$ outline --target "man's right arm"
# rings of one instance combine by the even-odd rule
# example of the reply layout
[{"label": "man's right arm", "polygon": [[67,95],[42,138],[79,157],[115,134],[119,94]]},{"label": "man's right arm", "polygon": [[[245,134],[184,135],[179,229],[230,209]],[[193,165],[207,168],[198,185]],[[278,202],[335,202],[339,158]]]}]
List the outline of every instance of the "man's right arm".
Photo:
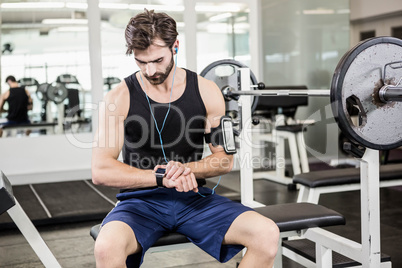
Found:
[{"label": "man's right arm", "polygon": [[0,113],[3,112],[8,112],[2,108],[4,108],[4,104],[9,95],[9,91],[6,92],[0,95]]},{"label": "man's right arm", "polygon": [[92,151],[92,181],[96,184],[119,188],[138,188],[156,186],[156,180],[152,170],[142,170],[123,163],[117,160],[122,148],[124,141],[124,121],[127,116],[129,108],[129,94],[127,86],[124,81],[112,90],[105,96],[104,100],[99,106],[99,116],[98,127],[94,139],[94,145]]}]

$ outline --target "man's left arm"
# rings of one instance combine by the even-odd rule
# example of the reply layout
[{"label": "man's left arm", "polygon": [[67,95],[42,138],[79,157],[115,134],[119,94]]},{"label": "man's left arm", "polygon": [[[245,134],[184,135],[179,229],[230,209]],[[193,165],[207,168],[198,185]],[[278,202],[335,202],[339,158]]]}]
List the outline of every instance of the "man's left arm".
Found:
[{"label": "man's left arm", "polygon": [[28,99],[28,103],[27,108],[28,110],[32,110],[33,108],[33,101],[30,93],[26,88],[25,91],[27,95]]}]

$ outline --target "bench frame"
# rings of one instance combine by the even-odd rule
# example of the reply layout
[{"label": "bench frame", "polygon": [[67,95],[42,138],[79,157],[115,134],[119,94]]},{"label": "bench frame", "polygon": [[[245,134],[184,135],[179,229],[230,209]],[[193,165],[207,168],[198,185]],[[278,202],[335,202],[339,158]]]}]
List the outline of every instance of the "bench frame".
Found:
[{"label": "bench frame", "polygon": [[[297,202],[306,202],[318,204],[319,200],[321,194],[341,192],[352,191],[356,191],[361,189],[361,183],[349,183],[351,184],[334,185],[328,186],[324,186],[316,187],[312,188],[304,185],[298,184],[299,188],[299,192]],[[398,186],[402,186],[402,173],[401,175],[401,179],[380,181],[379,186],[380,188]]]},{"label": "bench frame", "polygon": [[0,214],[6,211],[14,222],[25,238],[38,257],[45,267],[60,268],[62,267],[58,262],[37,230],[17,200],[13,195],[11,185],[9,181],[5,175],[0,170],[0,192],[2,195],[2,205],[6,204],[6,206],[1,209]]}]

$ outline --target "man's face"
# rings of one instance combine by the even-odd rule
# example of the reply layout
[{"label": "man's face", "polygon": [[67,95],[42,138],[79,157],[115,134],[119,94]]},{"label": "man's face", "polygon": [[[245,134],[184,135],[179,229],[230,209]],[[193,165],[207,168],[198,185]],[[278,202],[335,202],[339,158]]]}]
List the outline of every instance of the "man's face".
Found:
[{"label": "man's face", "polygon": [[137,64],[140,68],[142,73],[147,80],[153,85],[158,85],[163,83],[169,75],[174,65],[173,54],[170,48],[164,46],[152,45],[144,51],[134,51],[135,59]]},{"label": "man's face", "polygon": [[[150,77],[148,74],[144,73],[144,76],[151,84],[156,85],[162,84],[166,79],[169,75],[174,65],[173,54],[171,54],[170,61],[168,65],[166,66],[165,71],[161,72],[158,71]],[[161,66],[162,68],[164,67],[162,66]]]}]

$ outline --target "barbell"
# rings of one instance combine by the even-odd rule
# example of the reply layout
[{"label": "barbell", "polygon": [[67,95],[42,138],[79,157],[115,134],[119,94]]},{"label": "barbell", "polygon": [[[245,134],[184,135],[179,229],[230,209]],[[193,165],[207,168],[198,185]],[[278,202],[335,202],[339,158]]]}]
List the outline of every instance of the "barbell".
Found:
[{"label": "barbell", "polygon": [[[342,133],[350,140],[365,147],[377,150],[389,150],[402,146],[402,59],[402,40],[392,37],[376,37],[362,41],[343,55],[336,68],[332,78],[330,89],[310,89],[302,90],[282,89],[266,90],[264,83],[258,83],[253,73],[250,70],[250,90],[240,90],[240,83],[238,77],[238,69],[248,67],[234,60],[220,60],[209,65],[202,71],[200,75],[215,82],[221,90],[226,102],[226,110],[238,110],[237,99],[243,95],[253,96],[251,111],[255,111],[259,97],[292,96],[301,96],[308,97],[312,96],[325,97],[330,97],[332,111]],[[352,116],[355,116],[355,111],[357,111],[358,120],[352,120]]]}]

